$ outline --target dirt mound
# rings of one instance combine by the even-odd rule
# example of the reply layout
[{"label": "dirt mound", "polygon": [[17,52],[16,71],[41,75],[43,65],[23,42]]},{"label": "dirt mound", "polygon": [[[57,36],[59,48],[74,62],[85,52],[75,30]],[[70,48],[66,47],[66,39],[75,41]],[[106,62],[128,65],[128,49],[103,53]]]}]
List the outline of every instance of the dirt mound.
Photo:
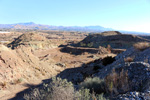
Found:
[{"label": "dirt mound", "polygon": [[12,42],[9,44],[8,43],[8,47],[11,47],[13,49],[20,46],[20,45],[29,46],[35,49],[41,49],[48,48],[57,47],[49,41],[49,40],[42,36],[36,33],[26,33],[24,34],[23,34],[17,38]]},{"label": "dirt mound", "polygon": [[85,53],[98,54],[106,54],[110,53],[110,51],[103,47],[95,48],[87,48],[79,47],[65,46],[67,47],[63,47],[61,50],[61,52],[64,52],[76,55],[80,55]]},{"label": "dirt mound", "polygon": [[46,38],[39,35],[35,33],[28,33],[20,35],[17,39],[16,38],[14,42],[13,40],[13,43],[19,43],[23,42],[36,41],[46,41]]},{"label": "dirt mound", "polygon": [[119,35],[123,34],[118,31],[106,31],[101,33],[100,34],[104,36],[115,35]]},{"label": "dirt mound", "polygon": [[110,31],[112,32],[105,32],[101,34],[92,34],[86,37],[85,39],[78,43],[79,46],[88,47],[90,46],[91,47],[99,48],[97,47],[102,46],[107,47],[109,44],[112,48],[116,48],[125,49],[131,47],[134,43],[141,42],[150,42],[150,40],[137,36],[134,35],[122,34],[118,32],[114,32]]}]

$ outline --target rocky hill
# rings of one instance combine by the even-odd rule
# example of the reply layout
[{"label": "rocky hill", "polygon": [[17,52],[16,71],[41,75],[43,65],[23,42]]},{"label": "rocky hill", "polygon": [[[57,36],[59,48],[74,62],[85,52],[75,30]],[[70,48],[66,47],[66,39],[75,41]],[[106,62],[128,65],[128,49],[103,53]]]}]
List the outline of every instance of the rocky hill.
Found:
[{"label": "rocky hill", "polygon": [[[122,100],[126,98],[130,100],[130,99],[137,100],[141,100],[143,97],[143,100],[149,100],[150,98],[150,93],[149,95],[150,87],[150,83],[149,85],[150,79],[150,52],[149,54],[150,49],[149,47],[141,50],[137,48],[133,47],[131,48],[130,48],[124,52],[115,57],[116,61],[115,61],[111,64],[104,67],[103,69],[99,69],[99,72],[94,75],[103,78],[105,78],[109,76],[110,75],[112,75],[111,79],[112,78],[117,78],[117,76],[112,76],[115,75],[114,73],[118,73],[120,76],[121,78],[121,72],[122,74],[125,72],[127,75],[128,81],[126,82],[125,81],[120,79],[122,82],[125,82],[121,84],[127,87],[120,87],[120,89],[118,89],[119,94],[116,100]],[[122,95],[121,91],[121,88],[125,90]],[[126,91],[125,88],[128,88]],[[122,73],[123,70],[124,72]],[[118,83],[119,85],[119,80]],[[117,88],[119,87],[114,87]]]},{"label": "rocky hill", "polygon": [[27,33],[23,34],[14,40],[14,41],[9,44],[8,43],[8,47],[11,47],[13,49],[20,46],[21,45],[27,46],[31,47],[35,49],[43,49],[57,47],[57,45],[56,44],[52,44],[49,40],[42,36],[36,33]]},{"label": "rocky hill", "polygon": [[97,47],[102,46],[107,47],[109,45],[113,48],[120,48],[125,49],[131,47],[134,43],[141,42],[150,42],[150,40],[134,35],[124,34],[119,33],[121,32],[115,31],[107,31],[109,32],[105,32],[97,34],[91,34],[84,39],[80,42],[79,41],[78,46],[88,47],[92,47],[99,48]]}]

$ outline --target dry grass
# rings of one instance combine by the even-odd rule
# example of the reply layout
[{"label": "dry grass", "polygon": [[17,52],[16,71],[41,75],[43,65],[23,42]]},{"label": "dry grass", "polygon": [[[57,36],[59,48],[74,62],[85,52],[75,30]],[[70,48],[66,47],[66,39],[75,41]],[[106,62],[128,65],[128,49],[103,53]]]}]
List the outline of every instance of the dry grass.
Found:
[{"label": "dry grass", "polygon": [[134,59],[132,57],[128,57],[123,59],[125,60],[123,61],[128,62],[133,62]]},{"label": "dry grass", "polygon": [[107,45],[107,48],[105,49],[107,49],[109,53],[111,53],[112,47],[109,45]]},{"label": "dry grass", "polygon": [[105,78],[106,91],[112,95],[116,95],[120,93],[124,93],[128,91],[129,91],[130,88],[129,87],[128,72],[123,70],[119,73],[119,74],[114,71],[116,70],[113,70],[113,72]]},{"label": "dry grass", "polygon": [[14,80],[13,84],[18,84],[22,83],[23,79],[22,78]]},{"label": "dry grass", "polygon": [[150,43],[146,42],[141,42],[137,43],[133,45],[135,49],[142,51],[150,47]]}]

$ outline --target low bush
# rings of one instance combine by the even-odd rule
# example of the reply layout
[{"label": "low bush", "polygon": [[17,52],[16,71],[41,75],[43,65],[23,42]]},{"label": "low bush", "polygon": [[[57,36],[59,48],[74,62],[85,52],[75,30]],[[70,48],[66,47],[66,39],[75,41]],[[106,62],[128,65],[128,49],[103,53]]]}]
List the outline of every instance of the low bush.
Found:
[{"label": "low bush", "polygon": [[129,91],[130,87],[129,89],[129,85],[128,72],[123,70],[119,73],[115,72],[115,70],[113,70],[111,74],[110,74],[105,77],[105,81],[106,89],[107,93],[110,93],[112,95],[116,95],[120,93],[127,93],[125,92]]},{"label": "low bush", "polygon": [[123,59],[125,60],[123,61],[128,62],[133,62],[134,59],[132,57],[128,57]]},{"label": "low bush", "polygon": [[14,80],[13,84],[18,84],[22,83],[23,79],[21,78]]},{"label": "low bush", "polygon": [[63,80],[60,78],[53,77],[51,82],[49,83],[51,84],[45,84],[41,87],[43,88],[36,88],[30,91],[32,92],[29,94],[25,94],[24,97],[25,100],[73,100],[74,96],[74,88],[72,83],[71,82],[67,82],[67,80],[65,79]]},{"label": "low bush", "polygon": [[92,94],[93,91],[98,94],[106,92],[105,91],[105,87],[104,80],[101,79],[97,77],[93,77],[95,78],[88,78],[83,81],[85,82],[80,83],[79,86],[80,88],[84,88],[89,89]]},{"label": "low bush", "polygon": [[51,84],[45,84],[41,87],[43,88],[38,88],[32,89],[30,93],[29,94],[25,94],[24,97],[25,100],[106,100],[103,96],[103,94],[98,95],[94,94],[94,92],[92,93],[91,94],[89,89],[85,89],[81,88],[82,89],[77,90],[74,88],[72,83],[71,82],[67,82],[67,80],[65,79],[58,78],[54,77],[50,83]]},{"label": "low bush", "polygon": [[67,80],[66,79],[62,80],[61,78],[53,78],[52,82],[50,84],[49,89],[49,93],[48,94],[45,98],[45,100],[60,100],[61,97],[61,100],[73,100],[74,96],[74,88],[72,83],[71,82],[67,82]]},{"label": "low bush", "polygon": [[107,49],[110,54],[112,49],[111,45],[107,45],[107,48],[105,49]]},{"label": "low bush", "polygon": [[141,42],[134,44],[133,47],[138,50],[142,51],[150,47],[150,43],[146,42]]},{"label": "low bush", "polygon": [[80,89],[80,90],[76,92],[76,98],[73,99],[76,100],[106,100],[106,98],[104,98],[103,94],[97,94],[97,96],[94,92],[92,93],[91,94],[89,89],[82,89],[84,88]]}]

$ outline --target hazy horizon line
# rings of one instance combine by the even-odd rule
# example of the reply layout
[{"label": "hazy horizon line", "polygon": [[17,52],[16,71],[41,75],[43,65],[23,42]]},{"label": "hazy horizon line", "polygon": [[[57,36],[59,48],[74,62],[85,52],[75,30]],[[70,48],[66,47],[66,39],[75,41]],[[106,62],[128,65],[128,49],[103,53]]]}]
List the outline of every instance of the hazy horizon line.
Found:
[{"label": "hazy horizon line", "polygon": [[[150,32],[134,31],[135,30],[131,31],[133,30],[128,30],[116,29],[109,27],[107,27],[99,25],[54,25],[50,24],[38,23],[31,21],[27,22],[21,22],[13,23],[9,24],[11,23],[7,23],[4,25],[8,24],[12,25],[15,24],[19,24],[32,23],[39,25],[46,25],[51,26],[55,26],[59,27],[57,26],[68,27],[82,27],[95,26],[99,26],[100,27],[112,29],[112,31],[122,31],[133,32],[146,33],[150,33]],[[0,22],[0,24],[1,24],[1,23]]]}]

